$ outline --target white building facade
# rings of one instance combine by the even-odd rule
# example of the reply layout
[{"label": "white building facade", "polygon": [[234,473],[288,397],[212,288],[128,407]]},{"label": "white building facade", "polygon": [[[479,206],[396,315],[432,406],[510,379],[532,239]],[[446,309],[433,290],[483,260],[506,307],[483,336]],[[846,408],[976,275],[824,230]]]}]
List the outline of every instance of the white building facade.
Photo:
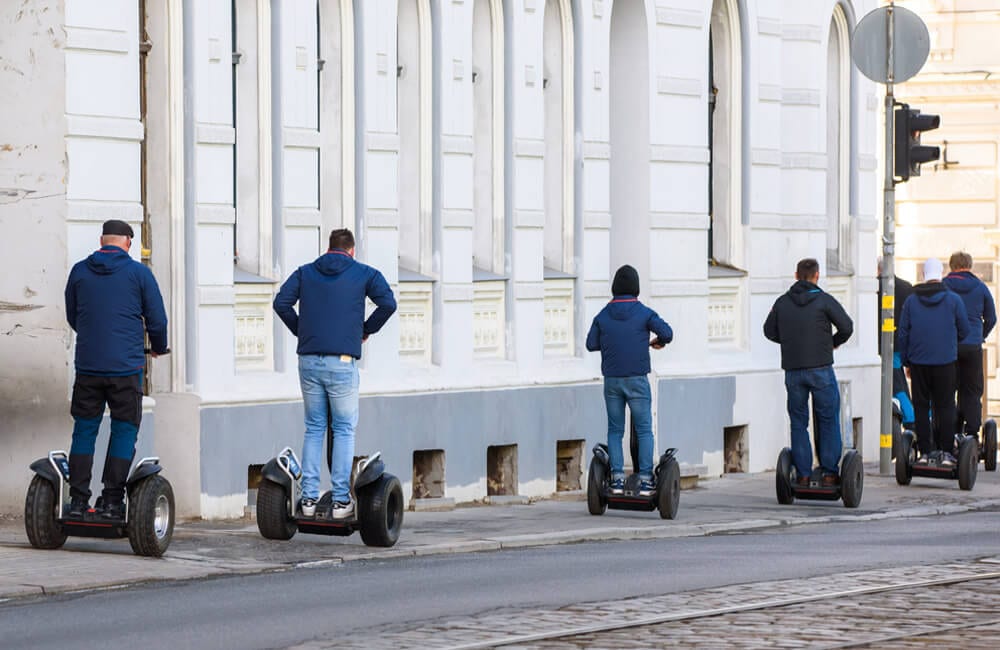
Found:
[{"label": "white building facade", "polygon": [[[584,486],[590,447],[607,435],[598,358],[582,345],[592,317],[608,300],[613,270],[626,262],[639,269],[643,299],[673,326],[675,342],[653,356],[654,421],[658,450],[677,446],[680,459],[711,475],[769,469],[788,436],[778,350],[760,332],[770,305],[792,283],[796,260],[815,256],[823,266],[822,286],[839,298],[856,322],[856,336],[836,353],[846,426],[869,459],[877,455],[879,372],[874,329],[877,178],[877,91],[850,64],[850,33],[875,0],[51,0],[32,0],[22,9],[0,7],[4,86],[13,90],[0,122],[0,216],[4,256],[15,268],[0,279],[0,398],[5,452],[0,458],[0,510],[19,509],[31,459],[69,443],[72,341],[61,303],[67,268],[95,248],[103,219],[124,218],[144,234],[133,252],[151,265],[167,300],[172,354],[153,361],[142,443],[162,458],[183,516],[238,517],[252,501],[256,470],[285,445],[300,448],[303,428],[294,339],[272,314],[269,302],[288,273],[325,251],[330,229],[349,226],[357,233],[359,258],[383,271],[396,293],[400,310],[363,350],[358,452],[380,449],[410,499],[476,500],[495,495],[543,496]],[[45,244],[27,249],[14,232]]]}]

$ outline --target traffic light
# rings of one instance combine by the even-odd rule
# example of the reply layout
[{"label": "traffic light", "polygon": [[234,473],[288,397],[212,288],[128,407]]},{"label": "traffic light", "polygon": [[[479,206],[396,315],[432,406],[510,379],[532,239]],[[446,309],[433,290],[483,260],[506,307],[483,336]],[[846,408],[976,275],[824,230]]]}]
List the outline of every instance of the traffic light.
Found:
[{"label": "traffic light", "polygon": [[941,123],[938,115],[921,114],[918,109],[912,109],[906,104],[900,104],[895,111],[895,149],[894,174],[898,182],[905,182],[912,176],[920,176],[920,164],[938,160],[940,156],[940,151],[939,147],[920,145],[921,132],[937,129]]}]

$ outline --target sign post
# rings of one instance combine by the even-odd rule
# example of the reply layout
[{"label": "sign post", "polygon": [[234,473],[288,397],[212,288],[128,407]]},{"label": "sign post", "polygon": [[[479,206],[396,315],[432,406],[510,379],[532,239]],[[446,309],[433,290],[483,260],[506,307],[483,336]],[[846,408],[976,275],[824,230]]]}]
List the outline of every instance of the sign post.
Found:
[{"label": "sign post", "polygon": [[887,6],[872,11],[859,22],[852,40],[852,57],[859,70],[872,81],[885,84],[885,151],[882,262],[879,280],[882,291],[880,310],[881,402],[879,471],[883,476],[892,473],[892,411],[894,360],[893,342],[895,329],[894,314],[895,179],[894,174],[894,84],[906,81],[921,69],[929,53],[929,32],[919,16],[890,2]]}]

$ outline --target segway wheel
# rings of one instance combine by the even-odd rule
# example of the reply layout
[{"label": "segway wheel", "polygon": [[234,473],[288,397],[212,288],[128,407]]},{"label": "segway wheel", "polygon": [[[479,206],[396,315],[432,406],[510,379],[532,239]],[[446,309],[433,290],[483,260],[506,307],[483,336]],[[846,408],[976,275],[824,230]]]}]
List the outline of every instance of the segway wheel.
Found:
[{"label": "segway wheel", "polygon": [[996,471],[997,467],[997,448],[998,444],[997,435],[997,425],[994,419],[990,419],[985,422],[983,429],[984,445],[984,467],[986,471]]},{"label": "segway wheel", "polygon": [[857,508],[861,502],[864,476],[863,463],[859,454],[854,450],[849,450],[845,455],[841,467],[841,486],[843,505],[848,508]]},{"label": "segway wheel", "polygon": [[170,483],[160,475],[154,474],[140,481],[131,488],[129,502],[129,513],[127,531],[130,544],[134,553],[141,556],[160,557],[167,549],[170,543],[174,526],[174,497]]},{"label": "segway wheel", "polygon": [[958,476],[960,489],[968,491],[972,489],[976,481],[978,468],[978,444],[976,438],[971,436],[966,436],[962,441],[959,448],[958,461]]},{"label": "segway wheel", "polygon": [[594,457],[591,461],[589,470],[587,496],[588,510],[591,515],[599,516],[604,514],[607,508],[607,500],[605,494],[605,486],[607,482],[607,476],[608,468],[598,458]]},{"label": "segway wheel", "polygon": [[780,505],[791,505],[794,501],[794,494],[792,490],[791,481],[792,463],[791,450],[786,447],[780,453],[777,461],[775,483],[777,500]]},{"label": "segway wheel", "polygon": [[915,460],[914,437],[912,432],[906,431],[900,437],[899,452],[897,455],[895,463],[895,473],[898,485],[909,485],[912,479],[912,465]]},{"label": "segway wheel", "polygon": [[657,489],[657,505],[661,519],[675,519],[679,507],[680,477],[679,465],[676,460],[671,458],[659,474]]},{"label": "segway wheel", "polygon": [[362,540],[367,546],[392,547],[397,541],[402,527],[404,503],[402,490],[398,478],[389,474],[383,474],[379,479],[361,489],[357,496],[359,509],[360,533]]},{"label": "segway wheel", "polygon": [[256,513],[258,529],[262,536],[267,539],[278,540],[290,540],[297,531],[297,525],[290,515],[293,505],[289,503],[289,498],[285,487],[268,479],[263,479],[258,487]]},{"label": "segway wheel", "polygon": [[32,547],[39,549],[57,549],[63,546],[67,538],[56,518],[57,496],[55,488],[50,481],[36,474],[30,484],[26,496],[24,517],[26,534]]}]

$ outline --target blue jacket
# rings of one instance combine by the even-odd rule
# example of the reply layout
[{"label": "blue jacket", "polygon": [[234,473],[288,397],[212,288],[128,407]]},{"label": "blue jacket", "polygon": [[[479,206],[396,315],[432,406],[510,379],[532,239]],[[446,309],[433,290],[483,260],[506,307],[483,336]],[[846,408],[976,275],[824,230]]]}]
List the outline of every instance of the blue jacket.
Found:
[{"label": "blue jacket", "polygon": [[[375,269],[359,262],[343,250],[331,250],[311,263],[301,266],[286,280],[273,302],[274,310],[292,333],[298,337],[297,353],[301,355],[348,355],[360,359],[363,339],[379,331],[396,309],[396,303],[391,289],[382,274]],[[378,308],[365,320],[365,297],[370,298]],[[293,307],[298,301],[299,313]]]},{"label": "blue jacket", "polygon": [[903,365],[946,365],[957,360],[958,342],[968,336],[970,328],[964,304],[957,294],[951,291],[941,281],[915,285],[913,294],[904,303],[898,330],[899,350]]},{"label": "blue jacket", "polygon": [[145,367],[144,332],[148,332],[152,350],[158,354],[167,352],[167,318],[160,291],[152,272],[144,265],[134,260],[122,248],[106,245],[72,267],[65,290],[65,304],[68,324],[77,334],[75,361],[76,372],[83,375],[124,376],[140,373]]},{"label": "blue jacket", "polygon": [[994,327],[997,321],[995,306],[991,291],[980,279],[970,272],[962,271],[949,274],[943,281],[949,289],[959,295],[965,305],[970,327],[969,335],[960,341],[960,345],[981,345]]},{"label": "blue jacket", "polygon": [[602,356],[602,374],[606,377],[621,377],[644,376],[650,372],[650,331],[657,335],[659,343],[666,344],[672,342],[673,332],[669,325],[657,315],[655,311],[644,305],[636,297],[623,295],[614,297],[595,317],[587,337],[586,346],[588,351],[600,351]]}]

